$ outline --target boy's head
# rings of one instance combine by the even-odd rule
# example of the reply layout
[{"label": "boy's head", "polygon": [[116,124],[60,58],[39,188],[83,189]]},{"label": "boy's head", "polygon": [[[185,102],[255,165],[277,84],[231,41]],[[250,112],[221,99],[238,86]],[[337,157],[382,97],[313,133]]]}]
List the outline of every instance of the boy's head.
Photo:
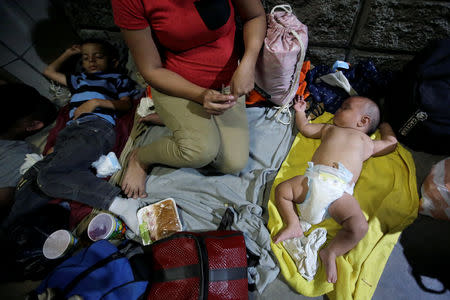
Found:
[{"label": "boy's head", "polygon": [[22,139],[35,133],[46,126],[52,123],[56,118],[57,114],[57,110],[55,106],[51,101],[44,97],[34,88],[25,84],[19,83],[9,83],[0,85],[0,101],[3,107],[0,114],[0,137],[8,139]]},{"label": "boy's head", "polygon": [[345,100],[342,104],[340,108],[336,111],[333,122],[336,126],[343,127],[350,127],[361,131],[369,135],[371,135],[377,128],[379,124],[380,120],[380,112],[377,104],[369,98],[357,96],[353,96]]},{"label": "boy's head", "polygon": [[100,39],[92,39],[83,40],[80,45],[82,66],[87,73],[103,72],[110,71],[116,68],[118,64],[118,54],[116,49],[112,45],[107,42]]}]

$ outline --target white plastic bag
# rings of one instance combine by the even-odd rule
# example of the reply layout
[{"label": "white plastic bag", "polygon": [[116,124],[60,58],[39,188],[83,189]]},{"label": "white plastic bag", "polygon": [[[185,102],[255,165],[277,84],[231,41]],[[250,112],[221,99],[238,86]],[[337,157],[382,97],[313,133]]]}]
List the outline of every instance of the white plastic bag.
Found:
[{"label": "white plastic bag", "polygon": [[450,220],[450,156],[434,165],[429,174],[424,181],[421,187],[421,192],[422,196],[419,211],[422,214],[430,216],[437,219]]}]

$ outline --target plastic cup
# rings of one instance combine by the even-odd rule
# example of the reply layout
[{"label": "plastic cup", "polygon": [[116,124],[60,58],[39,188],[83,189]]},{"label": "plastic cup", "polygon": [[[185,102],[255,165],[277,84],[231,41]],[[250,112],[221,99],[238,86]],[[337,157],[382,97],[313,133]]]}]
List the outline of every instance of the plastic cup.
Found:
[{"label": "plastic cup", "polygon": [[97,241],[103,239],[113,240],[116,239],[123,239],[126,229],[125,225],[121,220],[114,216],[110,214],[106,213],[100,213],[92,219],[88,226],[87,233],[89,238],[93,241]]},{"label": "plastic cup", "polygon": [[78,240],[72,234],[72,233],[66,230],[59,230],[54,232],[49,236],[47,238],[43,246],[43,254],[46,258],[51,259],[56,259],[65,256],[72,248],[76,244]]}]

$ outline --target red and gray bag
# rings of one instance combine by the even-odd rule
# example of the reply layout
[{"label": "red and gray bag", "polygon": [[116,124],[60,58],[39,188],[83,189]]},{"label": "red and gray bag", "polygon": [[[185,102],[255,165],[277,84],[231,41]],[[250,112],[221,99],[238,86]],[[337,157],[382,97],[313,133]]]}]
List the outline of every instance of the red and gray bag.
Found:
[{"label": "red and gray bag", "polygon": [[245,242],[242,232],[236,231],[220,230],[205,232],[178,232],[167,238],[157,241],[150,246],[151,268],[151,287],[148,295],[148,299],[228,299],[248,299],[247,259]]}]

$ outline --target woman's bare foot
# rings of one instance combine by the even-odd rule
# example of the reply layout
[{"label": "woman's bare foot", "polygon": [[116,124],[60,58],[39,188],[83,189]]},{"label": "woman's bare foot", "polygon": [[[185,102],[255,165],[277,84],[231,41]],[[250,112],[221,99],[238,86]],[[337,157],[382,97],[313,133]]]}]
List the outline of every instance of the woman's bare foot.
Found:
[{"label": "woman's bare foot", "polygon": [[154,113],[150,114],[140,118],[139,121],[139,122],[146,123],[150,123],[158,125],[164,125],[163,121],[162,121],[157,113]]},{"label": "woman's bare foot", "polygon": [[147,173],[145,169],[141,166],[137,159],[137,150],[135,149],[130,153],[128,165],[121,187],[124,192],[128,198],[143,198],[147,196],[145,182],[146,184]]},{"label": "woman's bare foot", "polygon": [[326,248],[324,248],[319,251],[319,255],[325,268],[327,276],[327,281],[331,283],[336,283],[337,279],[336,257],[334,253],[332,253]]},{"label": "woman's bare foot", "polygon": [[296,226],[287,226],[275,235],[273,239],[274,243],[276,243],[289,239],[297,237],[301,237],[303,234],[303,232],[299,224],[294,225]]}]

